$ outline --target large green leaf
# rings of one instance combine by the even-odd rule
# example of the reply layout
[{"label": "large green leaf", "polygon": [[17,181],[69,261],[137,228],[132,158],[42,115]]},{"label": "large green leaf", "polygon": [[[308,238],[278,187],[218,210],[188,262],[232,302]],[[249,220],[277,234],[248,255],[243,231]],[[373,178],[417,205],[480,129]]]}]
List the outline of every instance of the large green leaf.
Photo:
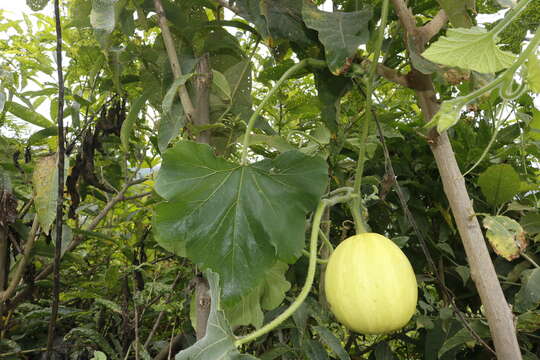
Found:
[{"label": "large green leaf", "polygon": [[34,125],[44,128],[48,128],[53,126],[54,124],[42,115],[22,105],[14,102],[8,101],[5,104],[6,110],[21,119]]},{"label": "large green leaf", "polygon": [[353,12],[334,12],[332,13],[318,10],[316,6],[305,1],[302,11],[302,16],[306,26],[317,31],[319,39],[324,46],[326,59],[331,72],[337,75],[343,73],[350,60],[356,53],[360,44],[365,44],[369,39],[369,34],[368,23],[373,14],[371,8]]},{"label": "large green leaf", "polygon": [[291,285],[285,278],[285,273],[288,268],[287,264],[278,261],[265,275],[263,283],[248,293],[247,295],[241,296],[240,300],[235,302],[230,306],[226,306],[225,310],[231,326],[250,325],[257,327],[262,326],[264,316],[262,309],[271,310],[279,306],[285,297],[286,292],[290,289]]},{"label": "large green leaf", "polygon": [[214,360],[218,359],[229,360],[257,360],[253,356],[239,353],[234,344],[235,338],[230,326],[220,305],[220,299],[219,276],[211,271],[207,271],[206,276],[210,287],[211,307],[205,336],[190,347],[177,354],[175,360]]},{"label": "large green leaf", "polygon": [[260,13],[265,16],[268,32],[271,38],[278,39],[283,39],[295,43],[303,49],[315,44],[308,35],[309,31],[303,23],[301,16],[303,0],[273,0],[271,1],[259,1],[260,5]]},{"label": "large green leaf", "polygon": [[235,0],[234,2],[236,6],[239,11],[238,15],[245,19],[254,24],[263,39],[269,37],[268,29],[265,17],[261,14],[260,1],[258,0]]},{"label": "large green leaf", "polygon": [[208,145],[185,141],[164,152],[164,160],[156,181],[155,191],[168,201],[157,206],[154,219],[157,241],[165,248],[179,255],[186,256],[195,262],[220,274],[223,284],[223,295],[226,302],[239,297],[261,283],[266,273],[278,259],[290,263],[299,256],[304,245],[305,214],[315,208],[318,200],[325,190],[327,181],[327,167],[322,159],[304,155],[297,151],[289,151],[271,160],[265,160],[246,166],[241,166],[216,157]]},{"label": "large green leaf", "polygon": [[520,181],[519,176],[512,166],[507,164],[500,164],[491,166],[479,176],[478,183],[484,195],[489,203],[493,205],[497,205],[511,200],[519,191]]},{"label": "large green leaf", "polygon": [[520,223],[523,228],[527,233],[534,234],[540,233],[540,213],[529,213],[527,214],[521,218]]},{"label": "large green leaf", "polygon": [[505,216],[499,216],[486,216],[483,221],[483,225],[487,230],[486,235],[492,247],[498,255],[499,255],[510,261],[520,256],[521,251],[525,248],[527,244],[525,238],[525,234],[520,224],[514,220]]},{"label": "large green leaf", "polygon": [[429,60],[441,64],[476,71],[482,73],[494,73],[509,67],[515,61],[515,55],[510,52],[500,50],[496,43],[496,36],[481,28],[475,27],[468,29],[463,28],[453,29],[447,29],[447,37],[442,37],[430,46],[422,55]]},{"label": "large green leaf", "polygon": [[514,306],[516,311],[520,313],[535,309],[540,304],[540,268],[536,268],[531,270],[527,270],[522,273],[521,278],[522,286],[518,293],[516,293]]}]

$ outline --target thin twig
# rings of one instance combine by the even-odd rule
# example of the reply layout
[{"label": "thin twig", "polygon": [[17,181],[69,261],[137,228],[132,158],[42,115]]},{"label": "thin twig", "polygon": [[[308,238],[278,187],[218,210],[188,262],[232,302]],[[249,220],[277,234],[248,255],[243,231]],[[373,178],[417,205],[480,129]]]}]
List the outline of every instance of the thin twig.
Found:
[{"label": "thin twig", "polygon": [[60,269],[63,223],[64,183],[65,137],[63,124],[64,112],[64,79],[62,65],[62,33],[59,0],[54,0],[54,7],[56,34],[56,52],[58,85],[58,110],[57,115],[58,137],[58,162],[57,166],[58,180],[56,216],[56,230],[55,249],[53,266],[54,268],[51,315],[48,330],[48,335],[46,360],[50,360],[52,355],[53,345],[55,333],[55,328],[58,315],[60,284]]},{"label": "thin twig", "polygon": [[[161,0],[154,0],[155,9],[158,16],[158,21],[162,34],[163,39],[169,60],[175,79],[182,77],[182,72],[175,46],[174,41],[169,29],[163,6]],[[180,85],[178,89],[180,99],[186,115],[189,121],[192,121],[195,115],[195,110],[192,102],[185,85]]]},{"label": "thin twig", "polygon": [[[165,313],[165,310],[161,310],[153,325],[152,329],[147,338],[144,344],[144,346],[146,349],[149,345],[151,340],[158,328],[163,317]],[[181,273],[178,273],[172,284],[170,293],[166,299],[165,303],[168,304],[172,299],[175,294],[174,289],[179,281],[181,277]]]},{"label": "thin twig", "polygon": [[13,293],[16,289],[22,277],[27,264],[31,254],[35,241],[36,237],[36,233],[39,226],[39,222],[36,214],[34,218],[32,226],[27,238],[24,249],[24,253],[12,278],[7,289],[1,292],[0,293],[0,303],[3,303],[11,297]]}]

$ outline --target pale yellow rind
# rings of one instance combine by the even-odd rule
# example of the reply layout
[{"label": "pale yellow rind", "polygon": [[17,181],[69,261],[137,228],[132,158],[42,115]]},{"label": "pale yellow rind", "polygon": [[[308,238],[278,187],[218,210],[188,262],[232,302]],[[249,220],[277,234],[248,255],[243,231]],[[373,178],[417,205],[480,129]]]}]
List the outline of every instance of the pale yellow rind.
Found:
[{"label": "pale yellow rind", "polygon": [[384,334],[400,329],[408,323],[415,311],[418,293],[416,278],[411,265],[406,256],[396,244],[384,236],[373,233],[366,233],[350,237],[341,243],[332,254],[327,265],[325,277],[325,286],[326,296],[332,311],[339,321],[351,330],[365,334]]}]

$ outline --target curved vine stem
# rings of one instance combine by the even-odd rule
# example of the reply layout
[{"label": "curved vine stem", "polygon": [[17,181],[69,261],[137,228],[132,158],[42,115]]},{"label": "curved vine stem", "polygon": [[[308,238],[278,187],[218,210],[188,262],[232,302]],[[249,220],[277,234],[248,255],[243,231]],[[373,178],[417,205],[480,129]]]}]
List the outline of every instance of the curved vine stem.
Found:
[{"label": "curved vine stem", "polygon": [[501,103],[501,108],[497,116],[498,120],[495,125],[495,129],[491,138],[489,142],[481,155],[477,161],[465,172],[463,174],[464,177],[476,168],[484,159],[488,153],[496,139],[499,132],[502,126],[508,118],[502,119],[502,113],[508,102],[507,100],[504,100],[502,104]]},{"label": "curved vine stem", "polygon": [[318,67],[322,67],[327,66],[325,62],[321,60],[311,59],[304,59],[287,70],[270,90],[255,110],[248,122],[245,134],[244,134],[242,154],[241,157],[241,165],[247,165],[247,160],[249,144],[250,137],[256,120],[263,108],[269,100],[276,92],[283,83],[294,74],[305,67],[309,65]]},{"label": "curved vine stem", "polygon": [[[499,87],[509,81],[513,81],[513,76],[518,69],[535,50],[540,44],[540,26],[539,26],[529,44],[523,52],[519,56],[513,64],[494,80],[482,87],[464,96],[458,97],[452,100],[445,101],[452,104],[452,105],[455,110],[459,110],[467,104],[475,100],[479,97]],[[434,126],[436,123],[432,120],[424,126],[428,128]],[[510,100],[509,98],[504,100]]]},{"label": "curved vine stem", "polygon": [[497,35],[502,31],[521,13],[528,5],[531,1],[532,0],[522,0],[512,9],[511,9],[509,13],[490,31],[495,36]]},{"label": "curved vine stem", "polygon": [[357,169],[355,173],[354,190],[360,197],[352,201],[351,212],[355,223],[356,233],[358,234],[366,232],[366,226],[364,221],[360,212],[361,206],[361,191],[362,177],[364,168],[366,148],[366,143],[369,131],[369,126],[372,120],[372,95],[374,87],[374,82],[377,69],[378,61],[380,55],[388,14],[389,0],[383,0],[381,17],[373,56],[366,81],[366,92],[365,115],[360,140],[360,147],[358,155]]},{"label": "curved vine stem", "polygon": [[239,347],[254,340],[259,337],[273,330],[288,318],[299,308],[306,298],[313,284],[316,269],[317,259],[317,241],[319,234],[321,221],[325,208],[342,202],[347,202],[356,198],[357,194],[345,194],[320,201],[313,217],[310,241],[309,261],[307,277],[300,293],[287,309],[276,318],[259,329],[245,336],[240,338],[235,341],[235,346]]},{"label": "curved vine stem", "polygon": [[310,251],[308,271],[306,280],[300,293],[294,301],[286,310],[273,320],[264,326],[248,335],[235,341],[237,347],[250,342],[274,329],[289,317],[299,308],[306,298],[312,286],[315,274],[317,254],[317,241],[320,224],[324,211],[327,205],[327,200],[320,201],[314,216],[312,224],[312,230],[310,240]]}]

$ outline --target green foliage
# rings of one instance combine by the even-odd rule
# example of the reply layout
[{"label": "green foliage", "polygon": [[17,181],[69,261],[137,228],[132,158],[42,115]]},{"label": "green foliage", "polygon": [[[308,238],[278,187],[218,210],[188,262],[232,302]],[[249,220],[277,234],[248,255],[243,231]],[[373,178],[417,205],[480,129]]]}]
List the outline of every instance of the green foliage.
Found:
[{"label": "green foliage", "polygon": [[518,174],[511,165],[505,164],[491,166],[479,176],[478,183],[484,195],[490,204],[497,205],[510,201],[519,191],[520,180]]},{"label": "green foliage", "polygon": [[347,71],[351,61],[357,50],[360,44],[364,44],[368,41],[369,37],[368,23],[372,16],[372,10],[369,8],[361,11],[351,12],[328,12],[320,11],[314,6],[306,2],[303,7],[302,14],[306,26],[317,31],[319,38],[325,49],[326,60],[329,68],[333,74],[339,75]]},{"label": "green foliage", "polygon": [[206,335],[191,347],[182,351],[175,356],[176,360],[212,360],[216,359],[241,360],[258,359],[250,355],[243,355],[239,353],[234,344],[234,336],[220,304],[220,298],[219,275],[209,271],[206,274],[210,289],[211,303],[211,308],[208,320]]},{"label": "green foliage", "polygon": [[155,188],[159,195],[169,200],[157,207],[154,221],[157,239],[162,246],[182,256],[187,256],[195,262],[220,274],[223,284],[223,296],[226,303],[230,303],[260,284],[266,271],[270,269],[277,259],[292,262],[299,256],[304,243],[305,214],[314,208],[326,185],[326,167],[321,158],[310,158],[296,151],[287,152],[273,160],[266,160],[247,166],[241,166],[215,157],[209,147],[191,142],[180,142],[164,154],[164,161],[159,173]]},{"label": "green foliage", "polygon": [[[416,315],[403,331],[383,336],[356,336],[334,320],[326,306],[321,278],[317,277],[308,297],[292,317],[256,341],[237,349],[233,341],[277,317],[296,297],[305,279],[307,260],[299,255],[306,246],[306,226],[321,195],[354,183],[361,120],[365,117],[364,59],[372,59],[374,43],[370,32],[380,22],[381,2],[362,0],[335,0],[336,12],[318,7],[323,1],[226,1],[237,13],[219,10],[216,0],[162,0],[184,77],[174,80],[152,0],[65,0],[62,13],[66,87],[65,121],[68,155],[60,303],[53,358],[148,359],[167,349],[172,337],[184,350],[179,359],[420,359],[433,360],[484,359],[492,356],[448,306],[451,299],[467,322],[488,345],[492,344],[483,309],[437,168],[425,138],[424,117],[411,89],[377,77],[372,107],[383,132],[380,139],[376,124],[369,128],[362,192],[363,215],[371,230],[391,237],[409,257],[417,276],[420,294]],[[537,52],[508,77],[527,85],[524,91],[502,101],[497,87],[477,98],[462,99],[498,76],[491,74],[480,76],[475,71],[496,72],[512,64],[521,49],[525,35],[538,27],[538,2],[534,1],[500,33],[500,43],[492,33],[460,28],[476,22],[475,14],[498,13],[498,1],[460,1],[409,1],[418,25],[427,24],[442,7],[448,12],[451,27],[444,38],[434,38],[425,59],[404,41],[403,29],[392,10],[385,33],[381,64],[417,85],[410,67],[431,75],[442,108],[432,124],[448,135],[461,170],[471,170],[464,179],[476,213],[482,215],[492,259],[506,297],[516,317],[519,341],[526,359],[538,359],[539,303],[540,224],[539,205],[540,113],[534,91],[538,92]],[[46,344],[51,304],[52,276],[45,272],[52,262],[55,214],[58,86],[55,82],[56,65],[51,54],[57,43],[51,7],[23,15],[0,12],[0,264],[7,265],[9,281],[20,263],[33,218],[37,215],[41,225],[24,274],[3,314],[0,358],[40,357]],[[177,94],[179,85],[184,84],[196,108],[201,100],[196,65],[202,54],[208,54],[212,82],[209,87],[209,124],[195,125],[186,115]],[[306,58],[326,59],[328,68],[306,68],[287,81],[263,107],[248,144],[248,166],[238,166],[247,120],[278,79],[293,65]],[[212,299],[211,321],[205,338],[197,342],[190,318],[193,281],[205,267]],[[350,209],[340,204],[326,213],[321,226],[334,246],[352,233]],[[449,292],[441,292],[391,177],[381,141],[384,140],[408,211],[417,224]],[[457,79],[447,77],[448,66],[475,70]],[[209,134],[210,146],[192,143],[204,130]],[[317,256],[322,260],[328,256],[329,247],[320,245]],[[37,9],[47,3],[43,0],[26,1]],[[437,138],[428,134],[429,145],[435,146]],[[75,241],[74,250],[64,250]]]},{"label": "green foliage", "polygon": [[442,37],[434,43],[425,51],[421,54],[428,60],[445,65],[475,71],[482,73],[494,73],[509,67],[515,61],[515,56],[511,53],[500,50],[496,44],[497,40],[496,35],[481,28],[461,29],[448,29],[446,37]]}]

